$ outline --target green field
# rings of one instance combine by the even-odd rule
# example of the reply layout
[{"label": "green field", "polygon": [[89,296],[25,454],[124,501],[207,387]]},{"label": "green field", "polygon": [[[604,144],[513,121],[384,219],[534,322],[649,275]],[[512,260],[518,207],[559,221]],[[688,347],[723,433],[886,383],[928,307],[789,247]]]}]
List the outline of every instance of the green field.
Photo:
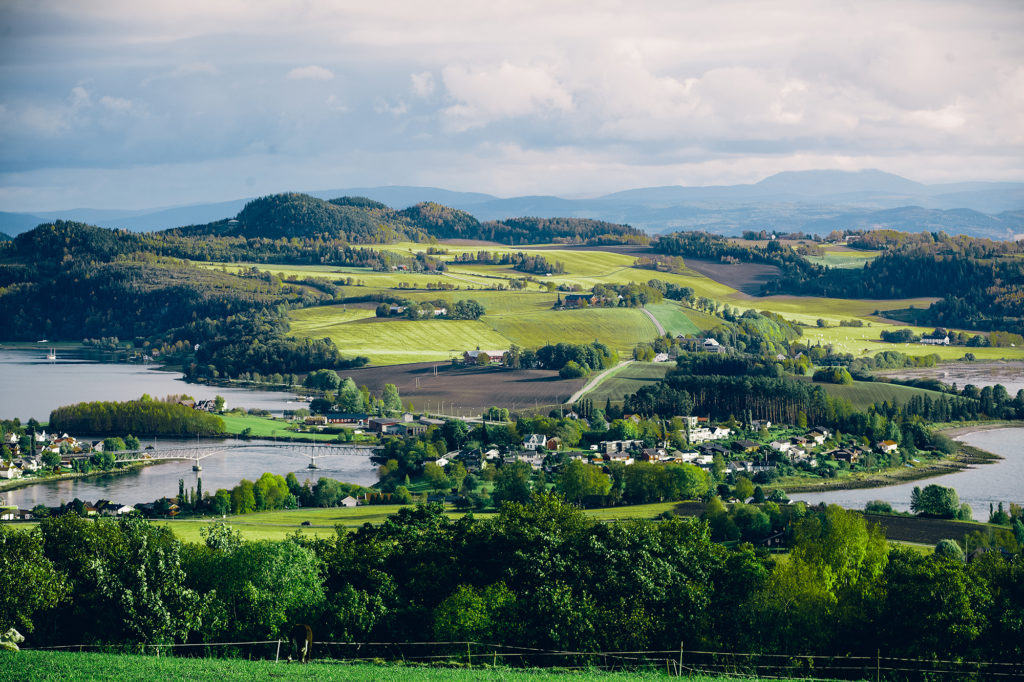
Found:
[{"label": "green field", "polygon": [[590,308],[577,310],[544,310],[528,315],[517,314],[487,315],[481,321],[492,327],[495,332],[522,347],[535,348],[551,343],[590,343],[596,339],[621,352],[630,352],[639,342],[649,342],[658,335],[656,327],[640,309],[612,308]]},{"label": "green field", "polygon": [[[416,327],[384,327],[364,308],[325,307],[292,312],[293,331],[297,336],[331,337],[345,353],[371,356],[374,365],[443,360],[468,348],[506,348],[510,343],[533,348],[557,339],[579,343],[598,339],[620,351],[628,351],[639,342],[650,340],[656,333],[650,321],[636,317],[638,312],[612,308],[593,315],[593,311],[559,311],[560,318],[551,317],[556,294],[538,290],[534,283],[524,290],[495,291],[494,286],[525,275],[503,266],[457,264],[450,267],[447,276],[438,273],[376,272],[359,267],[256,265],[284,277],[321,277],[332,281],[352,275],[361,285],[342,288],[345,297],[382,293],[417,300],[457,301],[461,298],[475,298],[488,310],[481,322],[415,322]],[[915,344],[894,346],[880,342],[878,333],[890,323],[881,319],[886,311],[926,307],[935,299],[859,300],[789,296],[753,297],[693,271],[677,274],[635,268],[633,256],[607,252],[564,249],[540,250],[523,247],[445,245],[449,252],[440,258],[450,260],[459,253],[480,251],[534,253],[564,264],[565,273],[538,278],[541,282],[590,288],[599,283],[623,284],[658,279],[694,289],[695,294],[741,310],[769,311],[806,325],[805,338],[812,343],[833,344],[838,351],[864,355],[891,349],[918,356],[936,353],[944,360],[960,359],[967,350],[958,347],[936,348]],[[647,306],[668,332],[692,333],[718,325],[718,319],[665,302]],[[860,266],[877,253],[834,247],[818,260],[832,266]],[[979,348],[970,350],[979,359],[1024,359],[1024,348]],[[424,251],[428,245],[403,243],[367,247],[407,254]],[[246,270],[253,264],[206,263],[207,267]],[[427,290],[426,285],[442,281],[459,288],[453,291]],[[838,327],[840,320],[860,320],[871,327]],[[816,327],[818,319],[824,319],[829,327]],[[931,330],[911,326],[918,334]],[[418,289],[398,289],[400,284]],[[618,317],[617,323],[605,318]]]},{"label": "green field", "polygon": [[225,423],[226,432],[230,434],[241,434],[246,428],[250,429],[249,435],[254,437],[301,438],[309,440],[318,440],[331,441],[336,439],[337,435],[311,432],[306,434],[288,430],[289,422],[283,420],[249,415],[228,414],[220,415]]},{"label": "green field", "polygon": [[641,387],[652,384],[663,379],[668,370],[674,367],[674,363],[646,363],[634,362],[609,377],[592,390],[585,394],[587,398],[593,400],[596,406],[603,408],[606,400],[610,399],[613,402],[622,402],[623,395],[635,393]]},{"label": "green field", "polygon": [[[306,535],[325,537],[334,535],[336,526],[340,525],[346,528],[357,528],[366,523],[379,524],[400,510],[403,505],[370,505],[351,508],[312,508],[259,512],[249,514],[228,516],[222,520],[237,530],[248,540],[281,540],[298,531]],[[609,521],[624,519],[652,519],[665,511],[673,509],[679,502],[664,503],[586,510],[586,514],[598,520]],[[153,522],[171,528],[179,539],[189,542],[202,542],[200,529],[219,519],[211,517],[199,519],[161,520]],[[445,513],[452,518],[461,518],[465,513],[451,509]],[[490,516],[490,512],[475,512],[474,517],[483,518]],[[310,521],[310,526],[302,526],[303,521]]]},{"label": "green field", "polygon": [[446,361],[453,357],[460,357],[465,350],[479,348],[488,350],[509,348],[509,341],[481,321],[455,320],[423,320],[385,319],[369,318],[352,322],[339,321],[331,324],[339,306],[327,306],[294,311],[292,315],[292,332],[298,336],[329,337],[345,355],[360,355],[370,357],[373,364],[380,365],[432,361]]},{"label": "green field", "polygon": [[[826,391],[830,395],[848,400],[858,409],[865,409],[872,404],[887,401],[891,404],[904,404],[912,397],[916,395],[928,396],[934,399],[943,395],[938,392],[919,388],[879,382],[866,382],[856,381],[850,385],[844,385],[825,383],[820,384]],[[810,377],[799,377],[805,380],[810,381]]]},{"label": "green field", "polygon": [[918,335],[930,333],[932,328],[918,327],[906,324],[888,325],[875,321],[871,327],[844,327],[832,326],[825,328],[812,327],[804,329],[804,336],[811,341],[834,345],[840,352],[851,353],[856,356],[871,355],[888,350],[898,351],[909,355],[920,356],[935,354],[942,360],[959,360],[968,352],[973,353],[978,360],[1024,359],[1024,348],[972,348],[960,346],[929,346],[918,343],[900,344],[887,343],[880,340],[880,334],[883,329],[911,329]]},{"label": "green field", "polygon": [[[479,644],[471,666],[467,664],[463,646],[453,657],[453,663],[464,667],[428,667],[411,663],[317,663],[317,648],[314,644],[313,662],[303,665],[267,660],[247,660],[243,658],[175,657],[164,652],[162,656],[97,653],[36,651],[0,652],[0,682],[30,682],[58,680],[74,680],[78,682],[177,680],[259,681],[276,678],[291,680],[371,682],[562,682],[566,680],[606,680],[613,682],[657,680],[666,679],[663,657],[644,671],[607,672],[597,669],[570,670],[558,669],[519,669],[492,665],[494,648]],[[726,679],[737,682],[747,679],[739,676],[717,677],[695,675],[684,678],[696,682],[715,682]],[[253,655],[275,657],[276,644],[254,646]]]},{"label": "green field", "polygon": [[667,333],[673,336],[699,333],[700,329],[688,316],[691,311],[684,311],[681,306],[675,303],[667,302],[646,305],[646,309],[650,311],[665,329]]}]

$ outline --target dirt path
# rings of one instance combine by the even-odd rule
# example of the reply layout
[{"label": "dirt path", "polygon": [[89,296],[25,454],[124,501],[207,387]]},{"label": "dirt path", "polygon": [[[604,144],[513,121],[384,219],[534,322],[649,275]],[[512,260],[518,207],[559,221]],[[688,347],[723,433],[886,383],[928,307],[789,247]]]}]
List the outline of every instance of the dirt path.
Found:
[{"label": "dirt path", "polygon": [[641,311],[646,314],[656,327],[660,336],[666,336],[666,330],[651,312],[644,307]]},{"label": "dirt path", "polygon": [[619,364],[602,372],[594,377],[568,399],[567,404],[573,404],[578,400],[586,393],[594,388],[604,380],[610,374],[616,372],[634,361],[628,360],[619,363]]}]

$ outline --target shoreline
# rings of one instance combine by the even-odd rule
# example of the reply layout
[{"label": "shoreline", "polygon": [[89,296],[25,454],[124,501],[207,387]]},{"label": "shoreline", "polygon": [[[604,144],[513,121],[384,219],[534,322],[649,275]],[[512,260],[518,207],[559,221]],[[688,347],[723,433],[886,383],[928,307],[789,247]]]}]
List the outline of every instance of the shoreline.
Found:
[{"label": "shoreline", "polygon": [[103,475],[113,475],[118,476],[148,466],[160,463],[159,460],[151,462],[130,462],[117,469],[108,471],[99,470],[86,473],[74,472],[60,474],[43,478],[22,478],[8,480],[0,483],[0,493],[24,488],[39,484],[84,478],[88,478]]},{"label": "shoreline", "polygon": [[[858,479],[829,479],[803,484],[798,484],[788,487],[782,484],[770,484],[766,489],[780,488],[788,494],[829,492],[839,490],[852,490],[880,488],[957,473],[976,465],[991,464],[1003,459],[1002,456],[956,440],[959,447],[956,453],[929,463],[925,466],[912,468],[892,467],[870,474]],[[1024,423],[1010,422],[985,422],[968,425],[941,429],[937,432],[954,439],[974,433],[1007,428],[1015,428],[1024,429]]]}]

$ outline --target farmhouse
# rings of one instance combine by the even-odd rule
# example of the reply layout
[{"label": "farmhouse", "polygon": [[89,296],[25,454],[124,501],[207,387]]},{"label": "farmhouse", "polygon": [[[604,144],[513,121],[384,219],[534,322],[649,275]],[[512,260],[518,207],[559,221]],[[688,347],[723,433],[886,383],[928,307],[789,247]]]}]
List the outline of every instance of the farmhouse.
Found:
[{"label": "farmhouse", "polygon": [[939,345],[948,346],[950,343],[950,339],[948,335],[942,338],[933,338],[925,337],[920,340],[920,344],[931,345]]},{"label": "farmhouse", "polygon": [[482,354],[487,356],[489,364],[500,364],[507,350],[485,350],[475,349],[477,350],[465,351],[463,357],[463,363],[469,365],[478,364],[478,357]]},{"label": "farmhouse", "polygon": [[894,453],[898,451],[898,445],[895,441],[889,440],[886,440],[879,442],[877,446],[880,451],[884,453]]},{"label": "farmhouse", "polygon": [[724,348],[715,338],[706,338],[701,345],[701,350],[706,352],[719,353],[724,352]]},{"label": "farmhouse", "polygon": [[342,499],[339,504],[344,507],[356,507],[358,504],[358,500],[350,495]]}]

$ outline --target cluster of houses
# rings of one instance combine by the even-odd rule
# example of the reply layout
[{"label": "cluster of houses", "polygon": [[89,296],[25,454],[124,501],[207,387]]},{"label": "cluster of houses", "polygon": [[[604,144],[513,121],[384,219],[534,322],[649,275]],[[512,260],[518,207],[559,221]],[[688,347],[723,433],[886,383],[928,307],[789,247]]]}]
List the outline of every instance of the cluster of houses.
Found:
[{"label": "cluster of houses", "polygon": [[2,444],[12,454],[11,461],[0,460],[0,480],[10,480],[20,478],[27,473],[36,472],[43,468],[43,455],[53,453],[61,456],[61,467],[70,467],[73,456],[91,452],[101,452],[103,448],[102,441],[90,442],[80,441],[66,433],[49,435],[44,431],[34,434],[34,452],[22,452],[19,435],[11,432],[4,434]]},{"label": "cluster of houses", "polygon": [[[145,505],[132,506],[119,504],[108,500],[99,500],[94,504],[88,501],[83,503],[83,513],[88,517],[105,516],[111,517],[120,516],[141,511],[140,507]],[[13,505],[6,505],[0,499],[0,521],[10,521],[21,520],[26,521],[36,519],[32,510],[20,509]]]}]

